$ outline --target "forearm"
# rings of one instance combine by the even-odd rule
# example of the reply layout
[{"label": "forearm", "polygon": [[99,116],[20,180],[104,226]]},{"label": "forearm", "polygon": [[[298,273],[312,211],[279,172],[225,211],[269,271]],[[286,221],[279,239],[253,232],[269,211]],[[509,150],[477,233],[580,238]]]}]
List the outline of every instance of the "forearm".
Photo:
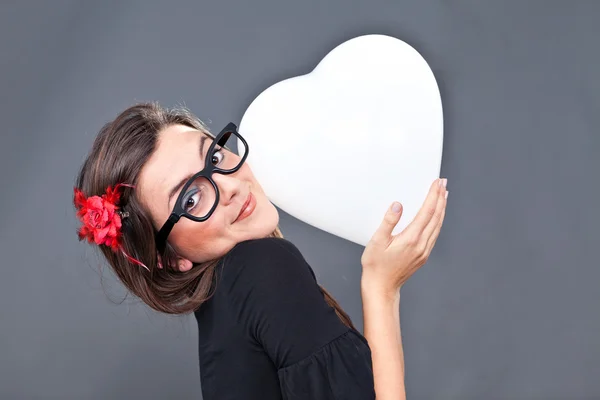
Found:
[{"label": "forearm", "polygon": [[406,399],[404,376],[404,358],[401,333],[399,309],[400,303],[400,290],[391,295],[385,295],[362,279],[361,290],[363,305],[364,335],[368,342],[371,349],[374,379],[375,391],[378,400],[397,399]]}]

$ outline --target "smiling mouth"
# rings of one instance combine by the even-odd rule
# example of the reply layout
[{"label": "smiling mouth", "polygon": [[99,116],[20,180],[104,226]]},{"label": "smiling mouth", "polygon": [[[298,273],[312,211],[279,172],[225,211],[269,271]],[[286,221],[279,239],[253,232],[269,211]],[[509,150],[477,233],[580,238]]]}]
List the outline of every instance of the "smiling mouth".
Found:
[{"label": "smiling mouth", "polygon": [[253,192],[250,192],[238,215],[234,221],[235,222],[241,221],[242,220],[250,215],[251,215],[254,210],[256,205],[256,201],[252,193]]}]

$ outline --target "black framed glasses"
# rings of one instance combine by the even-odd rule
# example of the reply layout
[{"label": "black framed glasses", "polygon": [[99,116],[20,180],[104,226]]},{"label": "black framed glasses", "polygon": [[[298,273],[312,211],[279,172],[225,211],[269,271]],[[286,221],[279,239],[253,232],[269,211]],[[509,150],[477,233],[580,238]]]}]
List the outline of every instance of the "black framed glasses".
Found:
[{"label": "black framed glasses", "polygon": [[[206,152],[202,151],[210,137],[205,135],[200,139],[200,152],[204,158],[204,168],[186,181],[180,191],[170,216],[155,236],[156,247],[160,253],[164,250],[169,235],[175,224],[183,217],[198,222],[206,221],[213,213],[219,202],[220,196],[218,187],[212,177],[214,173],[226,175],[234,173],[239,170],[247,158],[249,150],[247,142],[237,131],[237,126],[233,123],[229,123],[212,141]],[[230,150],[237,140],[237,154]]]}]

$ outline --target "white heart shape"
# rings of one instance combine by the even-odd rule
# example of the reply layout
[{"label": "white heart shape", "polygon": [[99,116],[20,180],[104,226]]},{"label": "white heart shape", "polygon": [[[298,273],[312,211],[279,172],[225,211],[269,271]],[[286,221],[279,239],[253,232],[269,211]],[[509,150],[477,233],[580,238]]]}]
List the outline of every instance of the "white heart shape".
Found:
[{"label": "white heart shape", "polygon": [[247,160],[270,200],[284,211],[304,222],[338,236],[362,245],[366,244],[380,223],[387,208],[395,199],[404,205],[403,217],[393,232],[399,233],[414,217],[423,203],[431,183],[439,176],[443,142],[443,118],[440,94],[434,75],[426,62],[416,50],[401,40],[383,35],[366,35],[349,40],[336,47],[308,74],[284,80],[267,88],[250,104],[241,121],[238,131],[248,140],[250,152]]}]

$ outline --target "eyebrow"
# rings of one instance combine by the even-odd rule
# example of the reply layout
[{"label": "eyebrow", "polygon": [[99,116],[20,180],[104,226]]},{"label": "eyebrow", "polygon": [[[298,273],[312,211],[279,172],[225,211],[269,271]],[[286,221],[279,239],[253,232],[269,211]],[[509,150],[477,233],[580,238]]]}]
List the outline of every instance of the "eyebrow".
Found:
[{"label": "eyebrow", "polygon": [[[172,198],[181,188],[194,174],[190,174],[185,177],[175,186],[170,190],[168,200],[168,204],[169,204]],[[206,135],[202,135],[199,144],[199,152],[201,160],[203,160],[203,151],[207,137]]]}]

